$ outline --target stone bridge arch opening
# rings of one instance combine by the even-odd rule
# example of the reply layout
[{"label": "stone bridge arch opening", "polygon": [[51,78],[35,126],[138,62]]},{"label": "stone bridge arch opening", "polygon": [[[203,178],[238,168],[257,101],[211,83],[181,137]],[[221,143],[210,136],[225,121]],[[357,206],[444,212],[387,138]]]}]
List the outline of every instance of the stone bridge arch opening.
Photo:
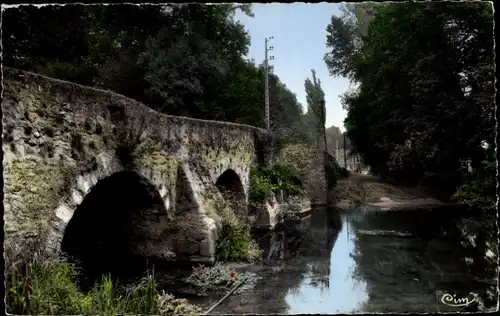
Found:
[{"label": "stone bridge arch opening", "polygon": [[145,272],[147,268],[146,258],[143,247],[151,231],[150,224],[156,222],[158,216],[168,214],[164,202],[155,186],[145,178],[132,171],[121,171],[99,181],[84,198],[82,202],[76,209],[65,230],[61,244],[61,249],[71,260],[76,262],[87,277],[96,278],[107,272],[119,276],[126,275],[137,275]]},{"label": "stone bridge arch opening", "polygon": [[247,220],[248,207],[247,203],[246,196],[242,182],[238,174],[232,169],[229,169],[220,175],[215,184],[217,188],[224,198],[229,204],[231,208],[239,219],[245,221]]}]

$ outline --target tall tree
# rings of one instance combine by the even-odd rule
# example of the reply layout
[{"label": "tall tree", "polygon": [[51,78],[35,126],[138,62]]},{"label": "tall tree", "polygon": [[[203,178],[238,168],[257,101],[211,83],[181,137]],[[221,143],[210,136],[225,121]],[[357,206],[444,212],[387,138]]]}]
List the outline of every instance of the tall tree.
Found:
[{"label": "tall tree", "polygon": [[[374,19],[370,22],[367,35],[362,37],[363,42],[361,48],[353,51],[347,61],[327,64],[333,74],[347,74],[358,83],[358,89],[344,96],[344,102],[348,110],[346,128],[355,148],[362,154],[363,161],[369,165],[374,172],[413,183],[427,183],[449,195],[469,177],[468,165],[476,172],[481,172],[485,163],[491,159],[488,152],[493,150],[494,128],[493,34],[491,5],[486,3],[429,3],[390,4],[377,9]],[[491,145],[487,151],[480,146],[483,141]],[[342,47],[336,47],[334,51],[342,51]],[[332,41],[326,45],[338,45]]]},{"label": "tall tree", "polygon": [[321,141],[318,137],[323,137],[324,150],[328,151],[327,147],[326,132],[325,124],[326,122],[326,113],[325,94],[321,86],[321,81],[316,77],[316,73],[314,69],[311,70],[312,76],[312,82],[308,77],[305,81],[306,98],[308,106],[308,112],[310,111],[316,119],[316,127],[318,132],[317,136],[318,136],[317,144],[319,149]]},{"label": "tall tree", "polygon": [[287,144],[299,142],[305,140],[302,120],[303,113],[301,104],[297,100],[296,95],[287,88],[276,75],[270,73],[269,87],[270,85],[270,108],[271,130],[275,138],[275,145],[277,151]]},{"label": "tall tree", "polygon": [[46,6],[39,8],[32,6],[23,6],[19,8],[9,8],[4,10],[2,23],[3,33],[4,64],[23,69],[46,73],[51,69],[66,65],[71,66],[64,79],[82,82],[88,84],[92,82],[92,70],[84,64],[84,59],[89,53],[91,48],[87,40],[85,29],[89,27],[88,14],[83,6],[74,6],[70,5],[65,7],[59,6]]}]

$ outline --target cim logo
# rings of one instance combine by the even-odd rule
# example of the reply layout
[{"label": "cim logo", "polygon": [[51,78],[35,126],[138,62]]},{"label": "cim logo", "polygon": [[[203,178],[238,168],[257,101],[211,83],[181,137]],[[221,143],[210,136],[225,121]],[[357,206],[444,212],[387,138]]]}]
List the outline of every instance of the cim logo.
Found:
[{"label": "cim logo", "polygon": [[475,297],[473,293],[469,293],[469,296],[458,296],[455,294],[443,293],[440,299],[440,302],[446,305],[454,307],[464,307],[469,305],[476,301]]}]

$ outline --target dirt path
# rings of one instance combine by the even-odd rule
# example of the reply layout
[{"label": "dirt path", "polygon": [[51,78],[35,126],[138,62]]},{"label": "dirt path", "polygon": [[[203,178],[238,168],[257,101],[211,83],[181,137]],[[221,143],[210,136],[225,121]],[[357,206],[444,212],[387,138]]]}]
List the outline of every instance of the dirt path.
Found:
[{"label": "dirt path", "polygon": [[360,175],[352,172],[348,178],[339,180],[333,192],[335,202],[335,206],[344,209],[348,209],[361,204],[369,205],[383,209],[398,208],[409,208],[435,206],[447,206],[451,204],[441,202],[434,197],[424,188],[412,188],[393,185],[382,180],[377,177]]}]

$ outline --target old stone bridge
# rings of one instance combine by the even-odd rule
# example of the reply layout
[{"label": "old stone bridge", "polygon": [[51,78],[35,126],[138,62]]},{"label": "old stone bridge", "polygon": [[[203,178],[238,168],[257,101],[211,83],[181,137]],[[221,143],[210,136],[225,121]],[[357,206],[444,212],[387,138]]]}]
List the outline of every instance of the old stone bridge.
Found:
[{"label": "old stone bridge", "polygon": [[[267,136],[265,131],[251,126],[170,116],[157,113],[139,102],[117,94],[4,67],[4,99],[3,104],[4,122],[4,193],[6,242],[41,240],[44,246],[56,252],[63,250],[97,248],[109,256],[119,253],[158,258],[165,260],[186,260],[213,263],[217,233],[228,202],[232,207],[234,217],[247,218],[250,168],[264,160],[264,142]],[[272,214],[258,214],[262,218],[270,220]]]}]

